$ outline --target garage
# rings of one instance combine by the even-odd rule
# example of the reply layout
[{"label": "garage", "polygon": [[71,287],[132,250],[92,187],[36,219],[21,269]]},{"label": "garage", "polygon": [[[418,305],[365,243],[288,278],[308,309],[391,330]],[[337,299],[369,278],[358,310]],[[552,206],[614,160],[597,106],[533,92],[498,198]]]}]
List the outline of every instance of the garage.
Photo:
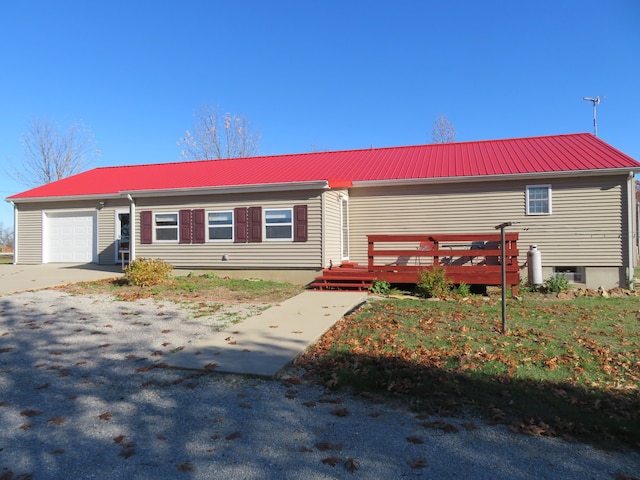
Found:
[{"label": "garage", "polygon": [[44,232],[46,263],[91,263],[96,262],[96,219],[95,212],[49,212],[45,214],[46,224]]}]

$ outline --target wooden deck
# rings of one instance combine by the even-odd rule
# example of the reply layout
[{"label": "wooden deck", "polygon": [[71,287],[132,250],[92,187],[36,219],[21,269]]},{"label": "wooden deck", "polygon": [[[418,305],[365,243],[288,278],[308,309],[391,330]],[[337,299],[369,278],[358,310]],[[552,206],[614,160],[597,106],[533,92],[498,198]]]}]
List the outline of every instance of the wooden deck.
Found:
[{"label": "wooden deck", "polygon": [[[469,285],[502,285],[501,248],[501,234],[443,234],[441,235],[368,235],[368,263],[366,267],[351,263],[345,263],[340,266],[327,269],[309,286],[316,289],[367,290],[376,279],[394,284],[414,284],[418,282],[421,272],[437,266],[444,268],[448,279],[455,284],[465,283]],[[517,248],[518,233],[505,233],[506,282],[515,296],[520,281]]]}]

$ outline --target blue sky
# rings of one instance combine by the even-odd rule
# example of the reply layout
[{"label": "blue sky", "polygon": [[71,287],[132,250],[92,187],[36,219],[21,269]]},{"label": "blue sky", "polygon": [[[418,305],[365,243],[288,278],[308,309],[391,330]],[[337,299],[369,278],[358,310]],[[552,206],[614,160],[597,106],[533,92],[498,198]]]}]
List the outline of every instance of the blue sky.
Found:
[{"label": "blue sky", "polygon": [[[261,154],[276,154],[430,143],[433,120],[444,113],[454,125],[459,141],[505,138],[592,131],[592,106],[581,97],[604,96],[598,111],[598,136],[636,159],[640,159],[640,3],[635,0],[371,1],[196,0],[151,2],[135,1],[58,1],[0,0],[0,168],[22,160],[21,138],[31,118],[47,118],[64,129],[77,121],[89,126],[103,155],[91,167],[181,160],[176,142],[192,124],[194,111],[205,104],[216,104],[224,111],[246,116],[262,135]],[[26,190],[1,169],[0,198]],[[12,205],[0,201],[0,223],[13,225]]]}]

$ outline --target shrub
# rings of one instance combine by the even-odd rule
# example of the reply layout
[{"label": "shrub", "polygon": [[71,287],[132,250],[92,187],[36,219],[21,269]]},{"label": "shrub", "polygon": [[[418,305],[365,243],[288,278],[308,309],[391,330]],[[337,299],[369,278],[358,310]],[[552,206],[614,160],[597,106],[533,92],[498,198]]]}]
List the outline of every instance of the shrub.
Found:
[{"label": "shrub", "polygon": [[371,293],[379,295],[388,296],[391,291],[391,286],[389,282],[385,281],[375,280],[369,290]]},{"label": "shrub", "polygon": [[421,271],[419,283],[417,284],[419,293],[427,298],[434,297],[442,297],[449,293],[452,284],[446,277],[446,271],[443,267],[434,266],[432,269]]},{"label": "shrub", "polygon": [[549,293],[560,293],[569,290],[570,286],[567,277],[563,274],[556,274],[545,280],[544,284],[545,290]]},{"label": "shrub", "polygon": [[169,263],[159,259],[151,259],[139,258],[132,261],[125,269],[125,274],[128,281],[134,285],[143,287],[157,285],[163,283],[169,276],[173,268]]},{"label": "shrub", "polygon": [[454,291],[455,295],[459,296],[460,297],[469,297],[471,294],[471,290],[470,286],[465,283],[460,283],[459,285],[455,286]]}]

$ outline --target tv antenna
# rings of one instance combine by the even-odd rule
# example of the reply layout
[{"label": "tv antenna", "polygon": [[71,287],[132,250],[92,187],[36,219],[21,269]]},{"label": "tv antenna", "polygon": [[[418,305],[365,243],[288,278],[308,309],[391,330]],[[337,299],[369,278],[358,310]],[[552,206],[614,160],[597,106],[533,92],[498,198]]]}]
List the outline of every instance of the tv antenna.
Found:
[{"label": "tv antenna", "polygon": [[583,97],[583,101],[584,100],[592,102],[593,106],[593,118],[594,136],[598,137],[597,136],[597,125],[596,108],[598,104],[600,104],[601,100],[600,96],[595,96],[597,97]]}]

